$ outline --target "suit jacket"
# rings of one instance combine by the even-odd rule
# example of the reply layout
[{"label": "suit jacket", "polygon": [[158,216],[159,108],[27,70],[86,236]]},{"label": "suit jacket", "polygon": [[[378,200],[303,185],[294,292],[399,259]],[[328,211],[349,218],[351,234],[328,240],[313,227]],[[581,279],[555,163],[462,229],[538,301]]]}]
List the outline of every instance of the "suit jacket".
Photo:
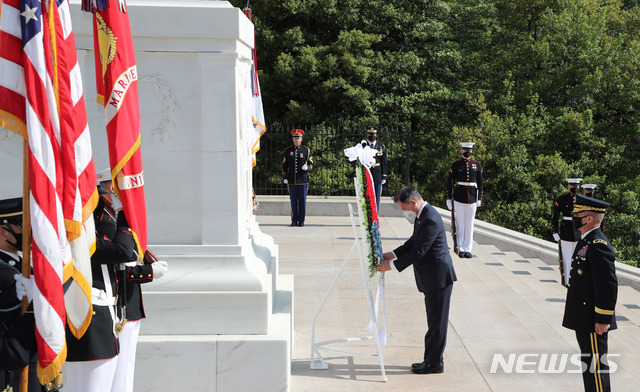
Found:
[{"label": "suit jacket", "polygon": [[[552,233],[559,233],[561,240],[570,241],[577,241],[580,239],[581,235],[579,231],[575,229],[574,225],[572,220],[563,218],[571,218],[571,214],[573,210],[574,202],[574,195],[568,192],[559,196],[555,202],[553,208],[553,214],[551,222]],[[561,223],[558,226],[558,219],[562,219]]]},{"label": "suit jacket", "polygon": [[584,239],[579,240],[575,249],[572,259],[572,266],[566,300],[563,322],[564,327],[581,332],[593,332],[595,328],[595,323],[610,324],[612,330],[617,328],[614,312],[617,299],[618,284],[615,269],[615,252],[600,228],[597,228],[587,234]]},{"label": "suit jacket", "polygon": [[413,265],[417,287],[420,292],[442,289],[457,280],[447,244],[444,225],[438,212],[428,203],[423,209],[415,224],[412,236],[402,245],[393,251],[397,258],[394,262],[395,267],[401,272],[410,265]]}]

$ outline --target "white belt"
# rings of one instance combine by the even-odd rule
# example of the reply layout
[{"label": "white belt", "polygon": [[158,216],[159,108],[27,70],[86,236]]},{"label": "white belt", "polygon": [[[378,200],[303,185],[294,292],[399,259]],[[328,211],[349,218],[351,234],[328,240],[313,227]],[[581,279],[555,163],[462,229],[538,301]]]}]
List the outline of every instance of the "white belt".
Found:
[{"label": "white belt", "polygon": [[476,182],[458,182],[457,185],[466,186],[468,186],[477,187],[477,186]]},{"label": "white belt", "polygon": [[564,217],[563,215],[563,220],[567,220],[571,221],[572,219],[572,217]]},{"label": "white belt", "polygon": [[110,296],[109,297],[105,291],[93,287],[91,288],[92,298],[92,304],[102,306],[114,306],[116,301],[114,297]]}]

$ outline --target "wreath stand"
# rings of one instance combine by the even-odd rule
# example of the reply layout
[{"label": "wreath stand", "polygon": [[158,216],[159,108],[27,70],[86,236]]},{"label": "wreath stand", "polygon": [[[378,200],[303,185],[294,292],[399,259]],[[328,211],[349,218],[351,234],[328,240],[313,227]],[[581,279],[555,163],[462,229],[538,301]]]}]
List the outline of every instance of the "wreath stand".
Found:
[{"label": "wreath stand", "polygon": [[[312,326],[311,356],[310,369],[328,369],[329,366],[322,356],[321,351],[334,354],[375,359],[379,361],[381,373],[384,381],[387,381],[381,349],[380,338],[378,332],[377,309],[375,308],[371,290],[368,269],[365,265],[366,257],[363,252],[364,244],[362,247],[359,241],[365,242],[366,240],[364,233],[363,219],[361,209],[357,209],[360,220],[361,236],[359,236],[356,227],[353,208],[349,203],[349,210],[351,223],[354,235],[354,243],[333,280],[327,292],[317,310],[314,316]],[[357,249],[360,262],[362,276],[371,318],[370,326],[373,332],[371,336],[367,336],[343,338],[336,339],[319,342],[315,342],[315,334],[316,322],[319,314],[335,286],[338,279],[342,273],[344,268],[349,260],[355,248]],[[376,348],[377,355],[371,355],[332,349],[326,346],[337,343],[363,341],[366,340],[374,340]],[[381,287],[384,283],[384,272],[381,275]],[[376,306],[378,301],[376,297]]]}]

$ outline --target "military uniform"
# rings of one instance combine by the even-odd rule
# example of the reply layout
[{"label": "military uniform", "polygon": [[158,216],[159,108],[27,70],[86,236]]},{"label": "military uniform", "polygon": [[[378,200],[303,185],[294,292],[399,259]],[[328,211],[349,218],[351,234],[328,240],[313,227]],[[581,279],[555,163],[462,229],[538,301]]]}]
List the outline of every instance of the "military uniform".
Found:
[{"label": "military uniform", "polygon": [[29,308],[23,317],[22,313],[21,300],[17,299],[15,274],[22,274],[23,263],[22,259],[17,253],[22,244],[22,235],[18,233],[10,225],[22,226],[22,198],[13,198],[0,201],[0,230],[5,230],[14,236],[16,243],[11,245],[11,252],[5,246],[4,250],[0,249],[0,331],[3,341],[0,356],[0,391],[10,386],[17,392],[19,388],[20,374],[25,365],[29,364],[28,377],[28,392],[40,392],[44,390],[38,379],[36,371],[37,365],[37,349],[35,345],[35,333],[32,309]]},{"label": "military uniform", "polygon": [[112,392],[129,392],[133,391],[133,384],[137,343],[141,321],[146,318],[142,299],[141,284],[151,282],[154,280],[152,264],[138,264],[135,262],[128,262],[125,271],[119,271],[118,282],[119,288],[126,292],[126,299],[125,303],[126,315],[120,314],[120,318],[125,317],[127,321],[119,335],[120,351],[118,356]]},{"label": "military uniform", "polygon": [[[470,153],[468,158],[462,159],[454,162],[450,168],[446,190],[447,206],[451,209],[449,205],[452,199],[455,213],[456,234],[457,240],[457,247],[460,257],[471,257],[471,253],[473,242],[473,234],[475,215],[478,206],[479,206],[483,196],[483,177],[484,173],[483,168],[479,161],[470,158]],[[462,150],[471,152],[474,143],[461,143]]]},{"label": "military uniform", "polygon": [[106,210],[104,202],[101,198],[94,213],[96,232],[96,249],[91,258],[91,265],[93,280],[92,288],[93,318],[85,334],[78,340],[67,327],[66,337],[68,352],[65,367],[65,385],[71,392],[78,391],[89,392],[99,390],[109,390],[113,381],[119,347],[118,339],[115,331],[116,317],[115,301],[117,296],[116,265],[135,260],[135,242],[123,211],[115,217]]},{"label": "military uniform", "polygon": [[[285,150],[282,165],[282,173],[285,183],[288,187],[290,197],[292,214],[291,216],[292,226],[304,226],[306,211],[306,197],[309,180],[308,171],[312,169],[313,163],[312,153],[310,149],[301,145],[297,146],[293,145]],[[293,137],[301,137],[305,133],[301,130],[293,130],[291,133]]]},{"label": "military uniform", "polygon": [[[562,275],[564,279],[563,285],[567,285],[569,278],[569,273],[571,265],[571,259],[577,242],[580,237],[580,233],[576,229],[572,221],[571,214],[573,212],[575,193],[568,192],[559,196],[554,203],[551,224],[552,233],[556,241],[560,241],[560,245],[562,260]],[[581,179],[574,178],[570,178],[566,180],[568,184],[579,186]],[[562,219],[558,225],[559,218]]]},{"label": "military uniform", "polygon": [[[572,262],[562,325],[574,331],[583,357],[584,366],[583,379],[586,391],[610,391],[609,368],[607,361],[602,359],[608,353],[608,331],[601,334],[595,333],[595,324],[610,324],[609,330],[615,330],[617,326],[614,312],[617,299],[618,284],[615,269],[615,253],[610,243],[598,226],[583,235],[578,242],[572,258]],[[575,197],[577,210],[584,205],[597,208],[606,208],[607,203],[579,195]],[[595,365],[596,372],[592,372],[592,361]]]},{"label": "military uniform", "polygon": [[375,159],[376,161],[370,169],[374,184],[374,188],[376,199],[376,205],[379,212],[380,199],[382,186],[386,181],[388,172],[387,157],[387,151],[385,146],[376,140],[377,132],[373,127],[367,130],[367,140],[362,140],[361,144],[363,148],[367,146],[377,151],[375,154]]}]

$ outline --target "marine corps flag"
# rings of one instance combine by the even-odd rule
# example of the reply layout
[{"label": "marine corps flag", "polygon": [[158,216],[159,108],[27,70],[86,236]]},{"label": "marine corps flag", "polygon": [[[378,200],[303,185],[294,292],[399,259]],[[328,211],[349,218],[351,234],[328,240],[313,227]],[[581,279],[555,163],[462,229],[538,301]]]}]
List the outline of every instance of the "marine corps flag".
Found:
[{"label": "marine corps flag", "polygon": [[[147,231],[143,168],[140,146],[140,121],[138,95],[138,79],[132,38],[125,0],[119,0],[117,4],[107,5],[105,0],[91,3],[90,9],[94,12],[93,26],[98,102],[105,107],[105,120],[108,139],[112,184],[121,201],[136,242],[139,256],[143,256],[147,245]],[[99,8],[105,5],[106,9]]]}]

